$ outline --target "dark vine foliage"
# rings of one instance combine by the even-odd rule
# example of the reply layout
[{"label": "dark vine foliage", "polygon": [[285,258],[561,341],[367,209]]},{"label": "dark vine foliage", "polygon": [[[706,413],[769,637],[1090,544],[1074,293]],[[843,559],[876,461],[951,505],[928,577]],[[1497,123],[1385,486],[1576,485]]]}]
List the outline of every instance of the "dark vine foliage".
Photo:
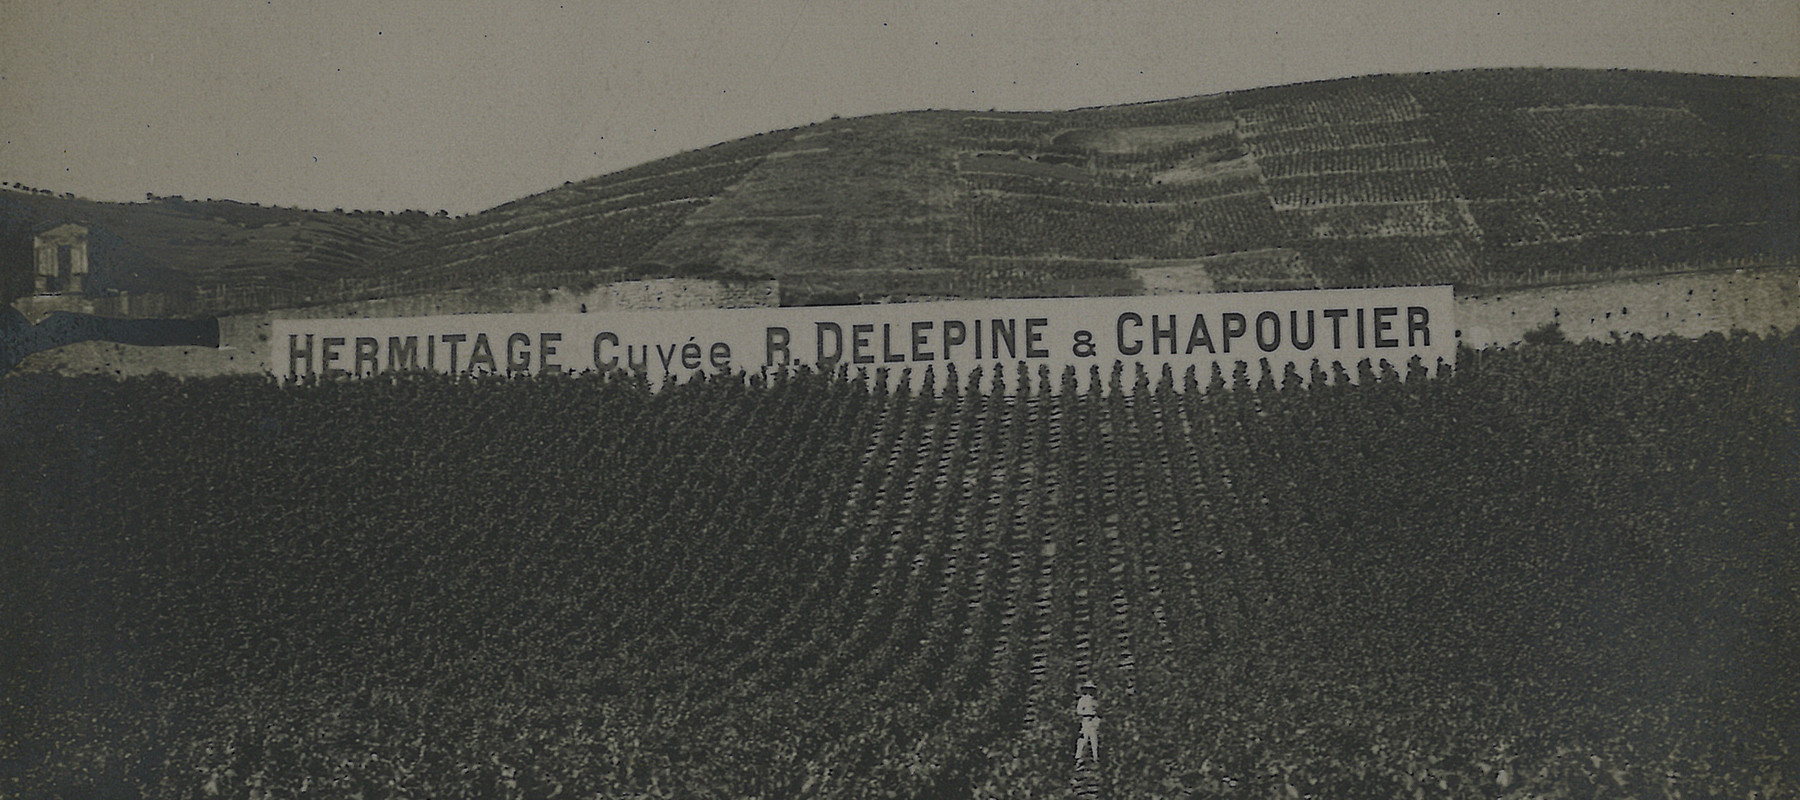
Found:
[{"label": "dark vine foliage", "polygon": [[[1714,337],[1468,352],[1435,380],[1368,363],[1295,374],[1135,375],[1115,369],[1077,392],[1074,374],[911,375],[895,390],[836,374],[702,381],[655,393],[628,375],[490,381],[418,376],[285,387],[250,379],[108,381],[14,377],[0,385],[4,557],[0,559],[0,795],[26,797],[1061,797],[1771,797],[1794,791],[1800,618],[1796,614],[1800,337]],[[1104,716],[1098,770],[1074,772],[1073,688],[1096,680]]]}]

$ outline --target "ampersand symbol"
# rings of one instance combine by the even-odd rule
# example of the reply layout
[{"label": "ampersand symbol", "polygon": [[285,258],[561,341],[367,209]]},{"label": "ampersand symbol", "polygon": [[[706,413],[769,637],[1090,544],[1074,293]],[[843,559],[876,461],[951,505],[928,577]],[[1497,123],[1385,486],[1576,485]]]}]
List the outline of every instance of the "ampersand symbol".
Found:
[{"label": "ampersand symbol", "polygon": [[1093,334],[1087,330],[1077,330],[1074,335],[1073,353],[1076,357],[1083,358],[1093,357],[1096,353],[1096,347],[1093,342]]}]

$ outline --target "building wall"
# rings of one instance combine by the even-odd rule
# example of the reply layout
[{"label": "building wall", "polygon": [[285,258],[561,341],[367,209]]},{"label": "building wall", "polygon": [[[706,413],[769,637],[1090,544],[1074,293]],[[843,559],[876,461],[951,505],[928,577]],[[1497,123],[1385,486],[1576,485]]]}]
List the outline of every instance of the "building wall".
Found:
[{"label": "building wall", "polygon": [[260,374],[264,371],[261,357],[231,348],[181,347],[148,347],[89,341],[67,345],[27,356],[15,368],[16,372],[66,375],[93,375],[125,377],[159,374],[187,377],[199,377],[236,374]]},{"label": "building wall", "polygon": [[[88,256],[88,231],[83,225],[65,224],[43,231],[34,237],[34,291],[39,294],[60,293],[78,294],[84,290],[89,271]],[[60,250],[68,246],[71,263],[67,283],[59,288],[50,285],[61,278]]]},{"label": "building wall", "polygon": [[1690,337],[1739,329],[1755,333],[1800,328],[1800,268],[1768,268],[1764,269],[1683,274],[1582,285],[1507,291],[1457,297],[1457,321],[1461,342],[1474,348],[1520,343],[1526,332],[1553,323],[1572,341],[1601,340],[1638,334],[1651,337],[1673,334]]},{"label": "building wall", "polygon": [[[1800,267],[1677,275],[1461,296],[1456,298],[1458,337],[1472,348],[1519,343],[1527,332],[1554,322],[1570,340],[1608,340],[1615,334],[1699,336],[1709,332],[1791,330],[1800,326]],[[468,313],[563,313],[779,305],[775,282],[739,284],[673,279],[605,285],[585,292],[562,290],[475,290],[346,303],[220,318],[220,348],[141,347],[95,342],[80,343],[29,356],[17,368],[22,371],[126,376],[159,373],[188,376],[264,372],[272,318],[397,317]]]},{"label": "building wall", "polygon": [[659,279],[614,283],[602,288],[610,310],[682,310],[712,308],[774,307],[780,304],[778,281],[771,280],[739,283],[729,283],[690,279]]},{"label": "building wall", "polygon": [[12,305],[34,324],[40,322],[52,312],[61,311],[119,318],[186,318],[190,307],[180,298],[158,293],[133,294],[122,293],[96,296],[76,294],[29,295],[16,299]]},{"label": "building wall", "polygon": [[[81,342],[34,354],[15,367],[22,372],[111,375],[121,377],[159,373],[181,376],[197,376],[264,372],[269,346],[270,321],[276,319],[369,318],[428,316],[474,313],[581,313],[779,306],[779,288],[776,280],[730,283],[692,279],[659,279],[602,285],[586,291],[563,289],[525,290],[466,290],[340,303],[219,318],[220,347],[143,347],[104,342]],[[60,310],[83,311],[78,306]]]}]

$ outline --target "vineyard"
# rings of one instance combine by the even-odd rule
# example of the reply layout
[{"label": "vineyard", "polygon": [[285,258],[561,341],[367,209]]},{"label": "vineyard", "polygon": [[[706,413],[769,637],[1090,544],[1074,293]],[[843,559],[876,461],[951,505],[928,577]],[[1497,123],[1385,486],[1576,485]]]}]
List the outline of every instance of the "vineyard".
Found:
[{"label": "vineyard", "polygon": [[[110,381],[13,377],[0,384],[0,506],[6,509],[0,589],[0,795],[206,797],[1451,797],[1777,797],[1795,792],[1800,712],[1800,554],[1792,545],[1800,517],[1800,338],[1790,334],[1464,351],[1434,379],[1402,364],[1314,365],[1309,373],[1145,374],[1096,367],[1090,382],[1002,365],[972,374],[910,373],[897,387],[841,374],[702,380],[656,393],[627,374],[508,380],[415,376],[282,387],[260,379]],[[1075,686],[1099,684],[1100,759],[1075,768]]]},{"label": "vineyard", "polygon": [[[97,287],[192,297],[194,313],[242,312],[247,301],[322,303],[359,299],[373,286],[422,286],[424,292],[543,282],[543,276],[586,273],[588,284],[689,271],[776,277],[791,305],[931,297],[1015,297],[1137,294],[1145,287],[1137,271],[1227,258],[1231,272],[1206,275],[1211,284],[1247,290],[1445,284],[1484,290],[1632,275],[1792,265],[1800,249],[1800,80],[1624,71],[1495,69],[1347,78],[1145,103],[1057,111],[927,110],[828,120],[730,141],[564,185],[461,218],[262,209],[224,201],[111,204],[9,192],[0,202],[0,286],[16,294],[29,288],[31,230],[70,218],[96,225]],[[1255,253],[1299,254],[1256,269]]]},{"label": "vineyard", "polygon": [[[1770,84],[1690,76],[1515,70],[1358,78],[1253,90],[1191,100],[1066,112],[965,117],[952,133],[966,214],[955,249],[965,263],[997,258],[1049,267],[1069,258],[1180,262],[1275,250],[1298,252],[1312,285],[1332,287],[1453,283],[1465,287],[1529,285],[1544,276],[1718,268],[1791,260],[1800,186],[1791,137],[1776,130],[1794,111],[1791,90]],[[1291,269],[1213,277],[1243,289],[1291,286]]]},{"label": "vineyard", "polygon": [[443,288],[480,287],[531,274],[585,269],[601,275],[623,276],[639,264],[646,253],[696,211],[709,204],[788,140],[785,134],[767,134],[681,154],[508,203],[457,221],[455,227],[424,245],[404,252],[391,268],[402,278],[435,280]]},{"label": "vineyard", "polygon": [[1254,196],[1228,196],[1176,203],[1109,203],[1017,194],[1005,197],[976,196],[969,204],[969,230],[981,242],[979,255],[996,256],[1038,255],[1109,259],[1194,257],[1252,249],[1254,244],[1266,240],[1278,227],[1265,199]]}]

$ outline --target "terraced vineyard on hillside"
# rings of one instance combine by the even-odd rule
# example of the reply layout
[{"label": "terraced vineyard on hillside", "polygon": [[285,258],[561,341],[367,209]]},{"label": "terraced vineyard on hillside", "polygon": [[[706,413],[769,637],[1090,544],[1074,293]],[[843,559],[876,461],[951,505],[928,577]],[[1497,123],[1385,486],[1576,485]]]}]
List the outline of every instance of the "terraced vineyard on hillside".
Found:
[{"label": "terraced vineyard on hillside", "polygon": [[[1790,80],[1575,70],[1500,70],[1355,78],[1171,101],[1060,112],[915,112],[833,121],[735,142],[535,196],[464,221],[462,238],[478,231],[487,262],[508,270],[601,268],[616,277],[700,268],[779,277],[790,303],[855,301],[889,297],[1081,295],[1137,293],[1140,269],[1187,271],[1197,284],[1223,290],[1434,284],[1495,288],[1612,276],[1793,262],[1800,234],[1800,148],[1792,132],[1800,119],[1800,83]],[[586,196],[650,183],[685,198],[674,208],[649,205],[664,194],[630,196],[643,219],[582,205]],[[429,249],[408,262],[452,264],[459,261]]]},{"label": "terraced vineyard on hillside", "polygon": [[[1714,337],[1463,353],[1453,375],[1402,381],[1384,364],[1283,375],[1095,375],[1091,391],[1051,391],[1075,374],[910,375],[896,392],[840,375],[701,381],[655,394],[627,375],[501,381],[414,376],[282,388],[262,380],[6,380],[0,393],[0,504],[9,510],[0,565],[0,793],[30,797],[141,790],[146,796],[717,797],[1775,797],[1794,791],[1800,714],[1797,395],[1800,340]],[[1097,681],[1103,720],[1098,764],[1074,765],[1073,688]]]},{"label": "terraced vineyard on hillside", "polygon": [[733,141],[569,184],[447,223],[320,242],[301,259],[256,256],[257,241],[227,231],[198,250],[168,249],[162,267],[201,280],[194,263],[232,262],[210,279],[284,287],[320,299],[490,286],[533,286],[648,276],[726,274],[778,277],[790,304],[869,301],[890,297],[1079,296],[1138,293],[1143,269],[1184,276],[1191,286],[1223,290],[1435,284],[1494,289],[1612,277],[1794,263],[1800,233],[1800,80],[1642,72],[1522,69],[1369,76],[1132,105],[1049,112],[919,111],[822,122]]}]

